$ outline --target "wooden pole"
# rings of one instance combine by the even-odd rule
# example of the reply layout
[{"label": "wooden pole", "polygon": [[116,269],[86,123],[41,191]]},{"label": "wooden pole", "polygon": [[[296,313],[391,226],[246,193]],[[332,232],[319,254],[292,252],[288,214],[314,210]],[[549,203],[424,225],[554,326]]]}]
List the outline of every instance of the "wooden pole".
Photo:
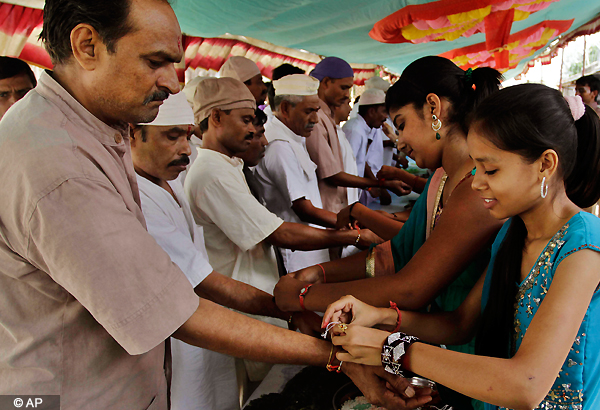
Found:
[{"label": "wooden pole", "polygon": [[564,57],[564,46],[561,50],[561,62],[560,75],[559,86],[559,90],[562,94],[563,88],[563,75]]}]

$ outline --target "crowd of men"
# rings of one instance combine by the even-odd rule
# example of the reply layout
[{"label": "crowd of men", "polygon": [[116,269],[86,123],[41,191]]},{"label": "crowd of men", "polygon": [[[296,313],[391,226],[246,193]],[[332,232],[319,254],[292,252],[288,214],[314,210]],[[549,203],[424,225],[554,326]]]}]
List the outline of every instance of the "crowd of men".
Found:
[{"label": "crowd of men", "polygon": [[[369,80],[352,113],[349,102],[355,74],[347,61],[334,57],[325,58],[308,74],[288,64],[274,69],[271,87],[264,84],[259,66],[245,57],[229,57],[216,77],[194,79],[181,93],[173,63],[182,59],[181,29],[167,0],[107,1],[105,7],[95,7],[95,1],[46,0],[42,38],[55,68],[36,79],[26,62],[0,56],[0,169],[5,184],[0,201],[0,394],[60,395],[61,409],[167,409],[204,410],[240,409],[240,387],[263,380],[272,363],[292,363],[331,367],[336,361],[332,345],[319,338],[321,318],[313,312],[287,313],[278,308],[271,294],[281,275],[334,259],[382,240],[369,230],[336,229],[337,213],[354,202],[389,201],[391,192],[400,196],[411,191],[403,182],[376,178],[382,167],[402,160],[394,150],[396,134],[385,111],[385,94],[390,84],[378,77]],[[342,369],[374,402],[401,409],[412,400],[401,394],[403,382],[378,369],[346,363]],[[596,110],[600,81],[592,75],[577,80],[577,94]]]},{"label": "crowd of men", "polygon": [[[55,67],[36,79],[26,63],[6,56],[0,60],[0,169],[5,184],[0,202],[0,394],[59,395],[61,409],[239,409],[239,385],[263,379],[271,363],[292,363],[334,368],[339,367],[332,344],[318,337],[322,318],[310,310],[291,314],[278,309],[271,292],[282,274],[318,264],[382,240],[369,230],[335,229],[338,211],[359,199],[359,189],[376,196],[387,190],[401,195],[411,191],[399,181],[378,181],[373,163],[366,174],[356,164],[353,138],[371,139],[369,150],[383,149],[375,135],[385,119],[381,109],[385,91],[367,93],[357,115],[366,119],[361,130],[339,128],[350,112],[349,98],[355,75],[347,62],[334,57],[324,59],[309,75],[283,66],[268,92],[257,64],[243,57],[232,57],[223,65],[219,77],[194,80],[181,92],[173,63],[182,59],[181,31],[170,4],[164,0],[107,0],[101,8],[92,0],[46,0],[41,37]],[[408,383],[374,368],[348,363],[342,369],[373,400],[399,409],[412,399],[402,394]],[[269,107],[262,111],[268,93]]]}]

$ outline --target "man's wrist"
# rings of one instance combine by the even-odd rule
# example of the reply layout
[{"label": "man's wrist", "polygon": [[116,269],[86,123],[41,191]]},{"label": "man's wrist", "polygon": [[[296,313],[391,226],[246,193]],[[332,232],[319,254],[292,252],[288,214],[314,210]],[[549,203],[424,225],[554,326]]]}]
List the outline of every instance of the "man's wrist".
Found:
[{"label": "man's wrist", "polygon": [[291,318],[292,312],[286,312],[281,310],[276,304],[275,298],[274,295],[271,299],[272,304],[271,309],[272,314],[268,315],[268,316],[280,319],[288,322],[289,324]]},{"label": "man's wrist", "polygon": [[355,245],[356,240],[357,236],[357,231],[352,229],[345,229],[347,230],[339,231],[339,233],[344,236],[343,237],[343,245]]},{"label": "man's wrist", "polygon": [[302,311],[306,310],[305,303],[305,298],[313,284],[308,284],[304,286],[299,290],[299,295],[298,297],[299,303],[301,310]]}]

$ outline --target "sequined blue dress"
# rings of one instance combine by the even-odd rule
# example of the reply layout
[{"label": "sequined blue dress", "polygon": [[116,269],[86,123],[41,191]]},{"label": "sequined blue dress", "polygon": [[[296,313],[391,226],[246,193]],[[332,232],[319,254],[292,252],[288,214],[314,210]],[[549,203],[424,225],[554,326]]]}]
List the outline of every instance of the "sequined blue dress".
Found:
[{"label": "sequined blue dress", "polygon": [[[572,347],[550,391],[536,409],[551,410],[585,410],[600,409],[600,293],[597,288],[572,346]],[[511,350],[512,354],[517,351],[530,323],[551,285],[555,270],[564,258],[582,249],[600,250],[600,218],[585,212],[580,212],[574,216],[555,234],[539,257],[528,276],[519,286],[516,303],[515,325]],[[500,245],[504,239],[511,219],[504,224],[493,245],[491,259],[482,294],[482,310],[489,299],[490,284],[493,264]],[[499,407],[486,404],[486,410],[495,410]]]}]

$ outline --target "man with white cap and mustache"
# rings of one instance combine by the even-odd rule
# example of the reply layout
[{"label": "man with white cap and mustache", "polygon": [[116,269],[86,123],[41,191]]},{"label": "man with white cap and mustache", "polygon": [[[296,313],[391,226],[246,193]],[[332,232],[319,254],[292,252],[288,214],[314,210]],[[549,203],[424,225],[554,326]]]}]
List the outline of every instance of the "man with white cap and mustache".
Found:
[{"label": "man with white cap and mustache", "polygon": [[[188,164],[191,151],[189,140],[193,131],[194,115],[184,93],[180,92],[169,97],[160,108],[157,118],[152,123],[133,125],[131,139],[132,159],[137,178],[142,208],[149,233],[183,271],[198,295],[235,310],[292,321],[292,316],[277,309],[270,294],[216,272],[211,266],[206,252],[202,227],[196,225],[182,186],[175,180]],[[173,375],[171,389],[171,402],[173,410],[234,410],[239,408],[238,387],[234,358],[229,356],[196,347],[173,338],[171,342]]]},{"label": "man with white cap and mustache", "polygon": [[[328,228],[335,228],[336,214],[323,209],[320,194],[316,172],[316,166],[311,160],[306,147],[305,139],[310,136],[315,125],[318,121],[317,113],[320,108],[318,93],[319,80],[303,74],[291,74],[273,82],[275,96],[272,104],[275,110],[273,120],[266,125],[265,135],[269,143],[264,158],[255,169],[256,178],[262,186],[267,208],[287,222],[303,223]],[[287,271],[291,272],[329,260],[329,253],[326,249],[310,251],[293,251],[289,249],[282,249],[282,254]]]},{"label": "man with white cap and mustache", "polygon": [[264,105],[267,94],[267,85],[263,82],[261,72],[257,64],[253,61],[245,57],[239,56],[232,56],[224,63],[219,72],[220,77],[230,77],[238,80],[245,84],[254,97],[256,102],[257,106]]},{"label": "man with white cap and mustache", "polygon": [[[149,233],[181,269],[199,295],[203,284],[207,285],[221,274],[214,272],[208,261],[202,229],[195,224],[181,185],[175,180],[190,161],[191,148],[189,142],[193,128],[193,112],[186,99],[184,92],[169,96],[160,108],[158,116],[152,123],[132,126],[131,146],[132,158],[140,194],[141,205]],[[239,410],[239,400],[236,396],[237,384],[233,357],[192,346],[171,337],[172,372],[171,395],[171,409],[180,409]]]},{"label": "man with white cap and mustache", "polygon": [[[42,38],[54,64],[54,71],[42,73],[37,86],[7,112],[0,123],[0,172],[3,176],[3,193],[0,197],[0,369],[0,395],[12,402],[8,395],[44,397],[44,407],[68,410],[168,410],[165,341],[170,335],[205,348],[259,360],[324,365],[332,355],[329,343],[252,320],[197,296],[183,272],[147,232],[131,157],[129,123],[151,122],[156,117],[163,100],[180,89],[174,64],[183,57],[181,30],[171,6],[163,0],[110,1],[74,0],[45,0]],[[371,378],[379,397],[385,394],[385,385]],[[342,370],[348,374],[358,368],[349,363]]]}]

